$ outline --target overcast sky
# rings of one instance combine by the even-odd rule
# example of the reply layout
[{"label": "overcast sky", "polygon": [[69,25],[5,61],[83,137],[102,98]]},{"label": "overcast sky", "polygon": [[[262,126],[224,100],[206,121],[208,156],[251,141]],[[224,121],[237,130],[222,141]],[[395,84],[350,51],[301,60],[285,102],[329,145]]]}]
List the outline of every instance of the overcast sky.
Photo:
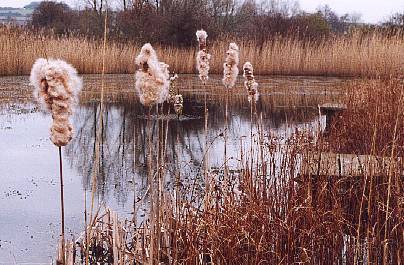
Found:
[{"label": "overcast sky", "polygon": [[[320,5],[328,4],[330,7],[340,15],[353,12],[362,14],[362,22],[375,23],[382,21],[391,15],[392,13],[404,11],[404,0],[299,0],[300,8],[308,12],[313,12]],[[33,0],[0,0],[0,6],[21,7],[30,3]],[[85,0],[64,0],[68,5],[75,6],[79,3],[85,2]]]}]

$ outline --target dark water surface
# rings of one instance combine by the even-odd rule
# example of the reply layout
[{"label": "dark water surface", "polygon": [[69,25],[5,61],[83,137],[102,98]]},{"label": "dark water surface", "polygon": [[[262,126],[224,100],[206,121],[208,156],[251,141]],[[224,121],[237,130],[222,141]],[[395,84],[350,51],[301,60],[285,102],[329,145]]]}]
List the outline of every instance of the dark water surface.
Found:
[{"label": "dark water surface", "polygon": [[[59,235],[60,225],[59,175],[58,150],[49,139],[50,115],[42,113],[32,100],[28,77],[2,77],[0,84],[0,263],[49,263],[56,252],[56,243]],[[156,139],[158,124],[156,115],[147,118],[148,110],[139,105],[133,87],[133,75],[107,75],[106,80],[106,99],[100,152],[101,160],[97,177],[97,203],[105,203],[123,216],[129,217],[133,210],[133,201],[144,192],[147,177],[146,150],[148,135]],[[195,77],[181,76],[178,86],[185,99],[184,114],[179,119],[171,113],[167,115],[168,107],[164,108],[165,115],[160,115],[160,131],[165,130],[167,167],[166,183],[170,183],[176,171],[181,170],[183,181],[189,181],[199,174],[204,154],[205,135],[204,130],[204,95],[207,91],[209,115],[208,124],[209,168],[220,169],[223,165],[224,139],[224,91],[220,85],[220,77],[213,77],[207,87],[203,88]],[[318,104],[340,101],[343,96],[342,90],[345,80],[333,78],[271,77],[258,77],[262,96],[256,105],[253,117],[253,132],[256,132],[256,125],[259,120],[266,135],[285,141],[296,131],[306,131],[314,136],[325,128],[326,117],[318,114]],[[84,76],[85,85],[79,105],[72,119],[75,130],[74,139],[63,149],[66,232],[69,236],[78,236],[84,228],[84,196],[89,203],[95,153],[95,139],[99,115],[98,101],[100,88],[100,75]],[[239,156],[241,145],[248,150],[248,140],[251,130],[250,106],[239,81],[238,87],[230,92],[229,107],[229,137],[228,148],[229,164],[231,168],[237,167],[238,160],[230,158]]]}]

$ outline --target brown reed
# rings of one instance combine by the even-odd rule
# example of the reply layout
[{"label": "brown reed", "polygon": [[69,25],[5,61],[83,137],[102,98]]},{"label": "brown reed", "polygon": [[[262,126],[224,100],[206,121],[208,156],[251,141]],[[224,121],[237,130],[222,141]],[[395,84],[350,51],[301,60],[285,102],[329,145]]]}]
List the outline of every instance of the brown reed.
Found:
[{"label": "brown reed", "polygon": [[[246,41],[236,40],[240,48],[240,62],[250,61],[255,65],[257,75],[271,74],[282,75],[352,76],[381,76],[385,77],[401,75],[403,71],[404,53],[404,40],[401,32],[394,36],[387,36],[379,31],[365,35],[358,32],[354,32],[345,36],[336,36],[315,42],[297,40],[291,37],[287,38],[277,37],[260,45],[254,40]],[[0,54],[0,75],[23,75],[29,73],[31,65],[37,57],[52,57],[64,59],[75,65],[80,74],[102,73],[102,58],[103,42],[79,36],[64,37],[50,36],[7,27],[0,27],[0,50],[5,51]],[[140,49],[140,45],[107,42],[105,59],[108,63],[105,70],[106,73],[134,73],[136,69],[133,57]],[[156,45],[157,53],[162,55],[160,59],[170,65],[170,69],[177,73],[195,73],[195,60],[196,48],[163,47]],[[222,55],[231,39],[225,39],[211,43],[209,51],[212,56],[210,64],[210,73],[219,75],[222,71]]]},{"label": "brown reed", "polygon": [[[209,196],[196,192],[189,198],[189,193],[194,187],[185,183],[174,191],[160,190],[159,218],[152,229],[150,222],[156,216],[149,216],[141,225],[120,219],[108,209],[105,215],[96,214],[91,228],[94,232],[90,248],[96,250],[101,246],[103,251],[95,252],[91,259],[101,261],[149,264],[154,261],[166,264],[381,264],[402,264],[403,227],[402,218],[402,181],[404,169],[403,160],[397,156],[402,134],[402,107],[390,105],[396,101],[390,101],[403,91],[400,81],[393,79],[389,81],[371,80],[360,85],[352,83],[352,103],[348,102],[348,110],[334,121],[340,124],[353,124],[349,129],[314,142],[303,133],[297,133],[285,143],[281,145],[273,138],[262,131],[262,117],[256,117],[257,134],[253,134],[254,151],[241,153],[240,166],[230,172],[230,187],[226,191],[220,179],[224,171],[209,171]],[[344,138],[354,137],[362,131],[369,139],[364,142],[357,141],[357,146],[347,145],[352,149],[337,149],[333,143]],[[362,150],[362,144],[370,145],[370,156],[345,155],[326,152],[337,152]],[[344,163],[343,157],[349,157],[349,164],[359,161],[356,172]],[[392,134],[377,134],[389,123]],[[351,120],[355,112],[362,113],[363,119],[356,122]],[[371,126],[362,120],[377,117],[376,123]],[[163,155],[158,171],[165,171]],[[372,93],[376,87],[380,87],[379,95]],[[344,166],[337,171],[336,161]],[[151,241],[156,239],[155,248],[151,249]],[[369,135],[364,127],[373,128]],[[403,99],[397,96],[397,104]],[[201,173],[194,178],[204,177]],[[180,176],[182,172],[178,171],[175,175]],[[153,233],[160,234],[154,239]],[[384,115],[381,110],[389,112]]]}]

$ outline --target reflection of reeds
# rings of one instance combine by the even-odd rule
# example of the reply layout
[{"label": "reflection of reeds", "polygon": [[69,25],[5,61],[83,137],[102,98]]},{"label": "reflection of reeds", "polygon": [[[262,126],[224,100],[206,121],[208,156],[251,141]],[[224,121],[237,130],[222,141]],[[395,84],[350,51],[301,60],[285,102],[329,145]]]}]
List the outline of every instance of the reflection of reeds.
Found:
[{"label": "reflection of reeds", "polygon": [[[240,61],[251,60],[256,68],[258,75],[267,74],[298,75],[356,76],[386,76],[402,74],[403,51],[404,41],[400,32],[395,36],[387,36],[380,32],[376,31],[367,35],[356,33],[345,36],[338,36],[315,43],[305,42],[291,38],[284,38],[276,37],[260,45],[254,41],[237,41],[242,51]],[[3,27],[0,30],[0,49],[7,52],[0,53],[0,75],[15,75],[28,74],[31,66],[37,56],[45,56],[62,58],[74,64],[81,73],[100,73],[102,62],[102,42],[81,37],[67,37],[45,36],[35,33],[25,32],[21,29],[10,29]],[[140,49],[140,45],[134,45],[109,42],[106,48],[106,59],[109,63],[106,67],[106,73],[133,73],[136,68],[132,58],[133,54],[137,54]],[[193,73],[195,69],[195,56],[196,50],[192,48],[181,48],[156,46],[157,52],[162,55],[160,59],[168,64],[175,73]],[[209,53],[213,56],[210,65],[210,72],[218,74],[222,73],[222,52],[227,49],[228,40],[214,42],[210,46]],[[42,44],[45,37],[46,41],[46,47]]]}]

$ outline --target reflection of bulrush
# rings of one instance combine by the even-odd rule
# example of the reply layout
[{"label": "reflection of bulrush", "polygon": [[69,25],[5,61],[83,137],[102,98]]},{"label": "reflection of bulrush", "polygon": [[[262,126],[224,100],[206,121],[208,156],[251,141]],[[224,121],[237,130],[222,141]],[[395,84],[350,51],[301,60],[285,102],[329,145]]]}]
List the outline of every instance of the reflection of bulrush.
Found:
[{"label": "reflection of bulrush", "polygon": [[169,82],[170,80],[169,89],[169,102],[174,102],[175,96],[177,93],[178,92],[176,86],[176,81],[179,75],[175,74],[174,75],[170,77]]},{"label": "reflection of bulrush", "polygon": [[53,123],[51,129],[51,141],[57,146],[65,146],[72,138],[73,129],[71,124],[69,118],[73,111],[73,105],[77,102],[78,94],[82,87],[82,82],[78,75],[74,67],[61,60],[46,59],[40,58],[34,64],[31,71],[30,80],[31,83],[34,87],[34,98],[41,104],[42,108],[51,112],[53,120]]},{"label": "reflection of bulrush", "polygon": [[177,115],[181,115],[182,114],[183,106],[183,96],[181,94],[177,94],[176,96],[175,94],[174,103],[174,108]]},{"label": "reflection of bulrush", "polygon": [[226,52],[226,56],[224,66],[224,71],[223,84],[224,84],[226,88],[232,88],[235,84],[239,72],[238,68],[239,58],[239,49],[236,43],[230,43],[229,48],[230,49]]},{"label": "reflection of bulrush", "polygon": [[208,36],[205,30],[198,30],[196,33],[197,39],[199,43],[199,50],[197,54],[197,68],[199,73],[199,77],[201,81],[202,81],[204,85],[208,80],[209,68],[210,70],[209,61],[211,57],[211,56],[207,51],[207,47],[206,40]]},{"label": "reflection of bulrush", "polygon": [[141,104],[148,106],[158,103],[163,103],[167,99],[169,90],[169,78],[168,65],[164,63],[159,62],[155,51],[151,45],[152,44],[146,43],[141,49],[140,54],[136,58],[136,63],[139,68],[136,73],[136,82],[135,86],[140,98]]},{"label": "reflection of bulrush", "polygon": [[251,63],[250,62],[246,62],[243,66],[243,71],[244,71],[243,75],[245,79],[244,85],[247,90],[248,94],[248,99],[250,102],[253,98],[256,102],[258,100],[259,96],[258,88],[258,84],[255,80],[253,73],[253,67]]}]

